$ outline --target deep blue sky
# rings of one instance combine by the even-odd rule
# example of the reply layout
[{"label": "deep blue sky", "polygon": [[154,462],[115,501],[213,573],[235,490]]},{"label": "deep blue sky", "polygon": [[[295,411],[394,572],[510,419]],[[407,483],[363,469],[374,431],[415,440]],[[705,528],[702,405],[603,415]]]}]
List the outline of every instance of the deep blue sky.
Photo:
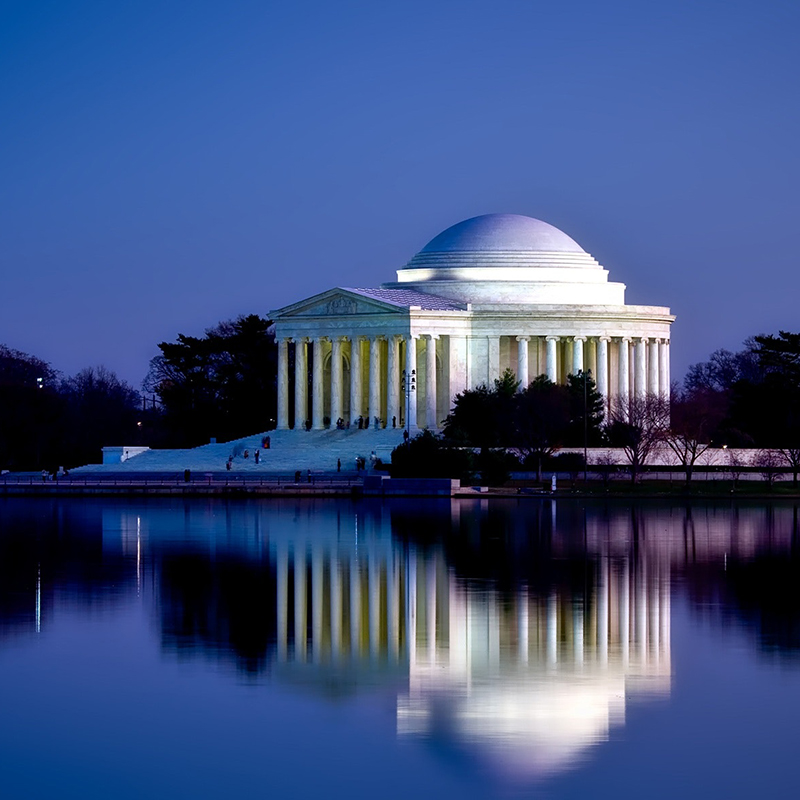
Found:
[{"label": "deep blue sky", "polygon": [[738,348],[746,335],[780,328],[799,330],[800,271],[796,254],[800,150],[800,3],[788,0],[697,2],[467,2],[217,2],[21,0],[0,5],[0,342],[37,355],[67,373],[101,362],[138,386],[160,341],[197,333],[225,318],[275,308],[337,285],[378,285],[444,227],[480,213],[511,212],[536,216],[564,229],[628,287],[627,302],[669,305],[678,316],[673,333],[674,376],[718,347]]}]

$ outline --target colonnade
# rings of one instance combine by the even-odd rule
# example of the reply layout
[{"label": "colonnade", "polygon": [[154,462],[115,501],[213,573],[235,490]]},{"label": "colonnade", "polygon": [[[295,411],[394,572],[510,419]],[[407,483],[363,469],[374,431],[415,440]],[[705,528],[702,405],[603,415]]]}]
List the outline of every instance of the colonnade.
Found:
[{"label": "colonnade", "polygon": [[[605,336],[591,337],[578,335],[574,336],[546,336],[546,368],[541,372],[554,382],[558,382],[568,374],[576,374],[581,371],[591,372],[596,382],[598,391],[606,398],[617,396],[624,398],[649,394],[658,395],[668,399],[670,382],[669,357],[669,340],[662,338],[634,337],[625,336],[617,337]],[[529,369],[529,348],[522,345],[533,337],[516,337],[519,342],[517,376],[523,385],[527,385],[531,377]]]},{"label": "colonnade", "polygon": [[[526,335],[506,336],[464,336],[431,334],[407,335],[388,334],[281,337],[278,341],[278,429],[290,429],[290,344],[294,349],[294,429],[335,427],[340,419],[347,427],[360,423],[368,427],[417,427],[419,423],[435,429],[450,410],[453,393],[497,379],[507,367],[514,371],[523,388],[540,373],[557,383],[565,383],[567,375],[585,371],[593,375],[599,392],[607,399],[658,395],[668,400],[670,388],[669,339],[643,336]],[[327,373],[323,366],[330,356],[330,367]],[[311,361],[311,381],[307,373]]]},{"label": "colonnade", "polygon": [[[343,420],[348,427],[362,421],[365,427],[400,427],[408,422],[409,428],[417,427],[419,398],[424,395],[423,413],[429,428],[438,427],[437,348],[438,335],[382,335],[363,336],[328,336],[281,338],[278,343],[278,429],[290,428],[289,407],[290,378],[289,369],[289,345],[294,344],[295,364],[294,387],[294,429],[301,430],[309,423],[312,430],[319,430]],[[418,344],[421,339],[424,343],[425,369],[418,369]],[[324,365],[328,354],[330,358],[329,382],[326,386]],[[308,360],[312,365],[311,393],[308,392]],[[349,371],[349,380],[345,380],[345,371]]]}]

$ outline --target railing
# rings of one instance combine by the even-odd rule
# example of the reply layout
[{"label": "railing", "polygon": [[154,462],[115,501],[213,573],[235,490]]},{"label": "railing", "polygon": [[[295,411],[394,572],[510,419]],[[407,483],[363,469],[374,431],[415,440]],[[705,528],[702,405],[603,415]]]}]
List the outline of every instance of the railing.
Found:
[{"label": "railing", "polygon": [[5,486],[92,487],[114,486],[121,487],[204,487],[237,488],[270,487],[276,488],[287,487],[347,488],[363,485],[363,475],[316,473],[301,473],[298,481],[297,475],[231,475],[224,473],[193,473],[187,479],[183,473],[160,473],[125,475],[97,473],[44,479],[40,476],[11,474],[0,476],[0,486]]}]

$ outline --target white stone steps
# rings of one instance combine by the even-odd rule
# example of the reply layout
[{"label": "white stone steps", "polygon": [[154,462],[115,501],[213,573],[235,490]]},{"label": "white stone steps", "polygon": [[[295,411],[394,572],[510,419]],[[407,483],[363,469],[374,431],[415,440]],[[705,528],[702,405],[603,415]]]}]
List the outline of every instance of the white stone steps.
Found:
[{"label": "white stone steps", "polygon": [[[403,429],[360,430],[352,428],[348,430],[296,431],[269,431],[229,442],[210,444],[191,449],[179,450],[150,450],[119,464],[89,465],[71,471],[79,474],[91,472],[179,472],[186,469],[203,472],[212,471],[217,472],[226,471],[227,458],[236,450],[239,454],[233,459],[232,472],[292,474],[296,471],[333,472],[337,471],[337,459],[341,459],[343,471],[354,472],[356,457],[364,458],[369,468],[371,453],[385,462],[389,462],[392,449],[403,441]],[[262,448],[262,441],[265,436],[270,436],[270,449]],[[254,462],[254,453],[257,449],[260,455],[259,464]],[[242,455],[246,449],[249,457],[245,459]]]}]

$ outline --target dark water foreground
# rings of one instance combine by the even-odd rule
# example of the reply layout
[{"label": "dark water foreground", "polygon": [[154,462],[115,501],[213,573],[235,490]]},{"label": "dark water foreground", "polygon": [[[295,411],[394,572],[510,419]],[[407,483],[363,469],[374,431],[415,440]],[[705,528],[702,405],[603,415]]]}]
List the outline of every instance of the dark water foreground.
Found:
[{"label": "dark water foreground", "polygon": [[0,500],[0,798],[416,798],[483,797],[736,798],[800,796],[800,538],[797,505],[743,503],[733,505],[557,501],[401,501],[389,503],[311,500],[226,501]]}]

